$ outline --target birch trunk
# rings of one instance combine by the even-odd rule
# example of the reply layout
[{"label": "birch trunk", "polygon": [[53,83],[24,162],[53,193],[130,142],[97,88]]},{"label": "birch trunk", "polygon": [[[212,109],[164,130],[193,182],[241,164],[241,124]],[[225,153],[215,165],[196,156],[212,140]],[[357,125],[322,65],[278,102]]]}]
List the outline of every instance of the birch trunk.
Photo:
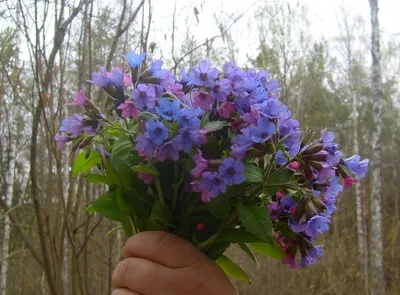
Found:
[{"label": "birch trunk", "polygon": [[[15,108],[10,108],[10,114],[13,118],[11,125],[9,136],[9,143],[8,164],[8,169],[5,180],[7,188],[6,191],[5,201],[8,207],[11,208],[14,190],[15,167],[16,151],[16,144],[17,122],[17,117],[13,109]],[[7,257],[9,252],[10,244],[10,220],[7,213],[4,218],[4,235],[2,251],[2,257]],[[1,295],[7,295],[7,285],[8,263],[8,259],[3,259],[1,266],[0,279],[1,277],[0,285]]]},{"label": "birch trunk", "polygon": [[[369,281],[368,272],[368,251],[367,246],[366,225],[364,216],[365,216],[363,203],[361,191],[361,187],[359,179],[354,188],[356,203],[357,229],[358,245],[360,265],[360,270],[362,274],[363,278],[363,283],[364,293],[368,294]],[[358,130],[359,126],[358,121],[359,116],[358,109],[358,102],[359,100],[356,92],[353,96],[352,106],[353,134],[353,150],[354,154],[359,154]]]},{"label": "birch trunk", "polygon": [[370,245],[371,261],[371,293],[374,295],[381,295],[385,294],[385,287],[383,261],[382,229],[381,190],[381,148],[380,143],[381,135],[382,113],[382,105],[383,101],[382,84],[380,60],[381,59],[380,50],[380,31],[378,13],[378,0],[369,0],[371,16],[371,25],[372,29],[371,40],[372,72],[373,111],[373,116],[374,128],[372,131],[372,156],[370,170],[372,175],[371,186],[372,187],[370,197],[372,228]]}]

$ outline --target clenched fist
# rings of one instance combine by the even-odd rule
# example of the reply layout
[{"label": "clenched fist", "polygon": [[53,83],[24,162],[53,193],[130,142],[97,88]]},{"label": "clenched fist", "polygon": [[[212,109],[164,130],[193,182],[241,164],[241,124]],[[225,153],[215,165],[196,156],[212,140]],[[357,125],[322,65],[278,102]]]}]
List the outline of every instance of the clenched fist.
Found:
[{"label": "clenched fist", "polygon": [[111,295],[237,295],[235,289],[219,266],[217,265],[193,245],[184,239],[168,233],[162,232],[142,232],[130,238],[127,242],[122,251],[124,260],[117,265],[112,278],[116,288]]}]

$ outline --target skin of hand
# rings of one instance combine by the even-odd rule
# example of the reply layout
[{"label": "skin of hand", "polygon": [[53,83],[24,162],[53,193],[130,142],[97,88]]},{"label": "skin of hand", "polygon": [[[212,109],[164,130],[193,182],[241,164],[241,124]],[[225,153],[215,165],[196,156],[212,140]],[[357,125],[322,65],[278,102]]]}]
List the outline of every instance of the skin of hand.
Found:
[{"label": "skin of hand", "polygon": [[130,238],[123,248],[122,253],[124,260],[118,264],[113,273],[112,279],[116,288],[111,295],[236,295],[238,294],[229,280],[219,266],[188,241],[169,233],[163,232],[153,232],[149,231],[140,233]]}]

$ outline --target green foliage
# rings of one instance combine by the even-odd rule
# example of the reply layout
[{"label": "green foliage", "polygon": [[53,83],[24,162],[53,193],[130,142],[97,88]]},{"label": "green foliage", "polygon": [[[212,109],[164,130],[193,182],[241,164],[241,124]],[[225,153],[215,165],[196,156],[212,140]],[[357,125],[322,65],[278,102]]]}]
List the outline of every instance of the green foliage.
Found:
[{"label": "green foliage", "polygon": [[249,183],[259,183],[263,181],[263,178],[264,170],[260,168],[255,166],[255,165],[250,163],[246,165],[244,173],[245,181]]},{"label": "green foliage", "polygon": [[250,284],[251,282],[249,277],[245,271],[243,269],[233,262],[227,257],[223,255],[221,255],[216,261],[216,262],[222,269],[226,274],[232,277],[246,282]]},{"label": "green foliage", "polygon": [[91,150],[90,152],[89,150],[89,154],[85,151],[81,152],[76,158],[73,167],[73,176],[75,177],[80,173],[85,173],[89,171],[90,169],[96,165],[101,163],[102,157],[100,153],[96,151]]},{"label": "green foliage", "polygon": [[286,256],[284,252],[279,248],[269,243],[252,243],[251,245],[254,251],[264,256],[271,257],[279,260],[285,257]]},{"label": "green foliage", "polygon": [[237,206],[238,211],[240,220],[245,228],[251,233],[255,236],[267,242],[272,243],[271,218],[268,209],[265,207],[259,207],[251,205],[245,205],[242,203],[238,203]]},{"label": "green foliage", "polygon": [[127,163],[130,156],[133,148],[131,140],[128,137],[124,136],[120,136],[114,143],[114,144],[110,159],[112,164],[112,166],[117,172],[118,170],[120,165]]}]

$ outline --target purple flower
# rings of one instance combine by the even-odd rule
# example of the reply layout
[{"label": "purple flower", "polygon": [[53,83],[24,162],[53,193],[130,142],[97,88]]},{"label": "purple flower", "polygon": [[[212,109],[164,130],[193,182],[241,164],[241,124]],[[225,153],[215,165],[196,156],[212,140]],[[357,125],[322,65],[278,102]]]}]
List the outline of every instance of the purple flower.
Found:
[{"label": "purple flower", "polygon": [[293,212],[295,207],[296,207],[297,203],[291,196],[285,196],[280,199],[280,204],[283,208],[285,212],[290,213],[292,213]]},{"label": "purple flower", "polygon": [[72,133],[73,138],[78,136],[84,132],[84,128],[83,117],[77,114],[72,115],[74,116],[69,116],[64,119],[61,124],[61,126],[59,129],[60,131],[65,132]]},{"label": "purple flower", "polygon": [[259,143],[263,143],[269,139],[276,132],[276,128],[274,123],[272,122],[267,118],[260,118],[257,123],[257,125],[250,128],[250,132],[251,138],[254,142]]},{"label": "purple flower", "polygon": [[167,139],[169,135],[168,133],[168,129],[160,122],[152,120],[150,120],[145,123],[146,131],[145,136],[151,140],[154,144],[160,145],[164,142],[163,141]]},{"label": "purple flower", "polygon": [[231,84],[230,80],[225,78],[221,78],[220,80],[216,81],[211,93],[214,99],[219,102],[223,102],[226,101],[227,97],[231,92]]},{"label": "purple flower", "polygon": [[217,197],[220,192],[225,193],[227,188],[226,184],[225,184],[218,172],[213,172],[207,171],[203,173],[202,178],[200,181],[199,186],[201,190],[207,192],[211,198],[213,198]]},{"label": "purple flower", "polygon": [[160,59],[152,61],[150,67],[150,71],[151,71],[153,76],[157,76],[158,75],[160,70],[162,69],[162,66],[164,62],[161,60]]},{"label": "purple flower", "polygon": [[179,152],[175,147],[173,143],[173,141],[169,141],[160,146],[156,159],[160,161],[164,161],[165,159],[169,158],[175,161],[177,161],[179,158]]},{"label": "purple flower", "polygon": [[198,148],[198,154],[195,154],[192,158],[196,165],[194,169],[191,172],[191,173],[194,177],[199,178],[208,166],[208,161],[202,157],[202,153]]},{"label": "purple flower", "polygon": [[265,87],[270,96],[274,96],[281,91],[281,88],[279,86],[279,82],[276,80],[270,80],[270,81],[266,83],[269,84]]},{"label": "purple flower", "polygon": [[291,228],[293,232],[297,233],[301,232],[305,232],[307,228],[307,222],[301,221],[296,222],[290,217],[288,221],[288,224],[290,228]]},{"label": "purple flower", "polygon": [[117,109],[122,110],[121,117],[124,118],[128,118],[132,117],[136,119],[139,118],[140,114],[140,113],[135,106],[134,102],[131,100],[126,100],[125,102],[119,105]]},{"label": "purple flower", "polygon": [[151,139],[148,138],[143,135],[140,135],[136,137],[136,142],[137,142],[136,146],[136,150],[138,151],[140,156],[143,156],[149,158],[149,159],[153,157],[157,149],[158,145],[159,144],[153,143]]},{"label": "purple flower", "polygon": [[357,183],[357,179],[354,178],[350,176],[345,176],[343,180],[344,180],[344,184],[345,188],[350,188],[355,184]]},{"label": "purple flower", "polygon": [[178,118],[180,108],[180,104],[179,100],[175,99],[171,101],[167,98],[161,98],[159,101],[159,105],[156,109],[157,114],[167,120],[174,120]]},{"label": "purple flower", "polygon": [[327,130],[323,130],[325,131],[322,131],[321,138],[323,144],[325,148],[330,154],[334,155],[338,148],[337,144],[334,143],[334,140],[335,136],[333,132],[328,132]]},{"label": "purple flower", "polygon": [[223,102],[218,109],[218,113],[221,117],[226,118],[230,118],[231,114],[232,112],[233,114],[236,110],[235,104],[231,102]]},{"label": "purple flower", "polygon": [[370,159],[364,159],[364,160],[360,162],[360,158],[362,158],[358,155],[355,155],[351,157],[344,160],[345,164],[350,170],[352,173],[357,175],[362,179],[364,178],[368,170],[369,160]]},{"label": "purple flower", "polygon": [[184,109],[180,109],[178,116],[178,122],[181,126],[189,128],[199,128],[200,126],[201,120],[197,117],[202,114],[201,113],[198,109],[194,109],[182,108]]},{"label": "purple flower", "polygon": [[319,246],[315,246],[309,250],[307,254],[303,256],[300,264],[301,267],[304,268],[308,265],[312,265],[316,264],[317,260],[317,258],[323,256],[324,253],[322,248],[324,247],[321,245],[317,245]]},{"label": "purple flower", "polygon": [[268,99],[268,100],[261,104],[260,106],[260,110],[261,114],[262,114],[270,119],[279,118],[285,115],[288,111],[286,106],[282,104],[279,100],[275,99]]},{"label": "purple flower", "polygon": [[144,108],[152,109],[155,105],[155,92],[154,88],[145,84],[139,84],[136,89],[132,92],[132,97],[135,101],[136,106],[140,109],[146,109]]},{"label": "purple flower", "polygon": [[230,79],[234,77],[235,76],[245,76],[246,74],[245,72],[235,65],[233,61],[230,61],[226,63],[223,68],[224,74],[225,77]]},{"label": "purple flower", "polygon": [[241,129],[241,131],[242,134],[238,134],[235,138],[234,142],[238,147],[239,151],[243,152],[247,150],[251,147],[252,147],[254,143],[252,139],[251,138],[250,129],[246,128]]},{"label": "purple flower", "polygon": [[178,83],[174,83],[174,84],[169,85],[167,89],[165,90],[168,92],[170,92],[178,98],[182,98],[184,94],[183,90],[182,92],[183,87],[182,84]]},{"label": "purple flower", "polygon": [[248,81],[246,77],[244,76],[235,75],[231,80],[232,92],[237,98],[244,98],[248,96],[248,94],[246,90],[247,89]]},{"label": "purple flower", "polygon": [[298,130],[299,126],[299,122],[296,120],[289,118],[280,118],[278,121],[278,128],[280,132],[280,137],[283,137],[294,133]]},{"label": "purple flower", "polygon": [[214,100],[212,96],[207,92],[205,92],[201,90],[197,90],[192,92],[193,104],[194,107],[198,107],[207,112],[211,110],[211,106],[214,102]]},{"label": "purple flower", "polygon": [[186,84],[190,86],[191,85],[193,85],[193,81],[191,76],[186,73],[185,69],[181,69],[181,82],[184,84]]},{"label": "purple flower", "polygon": [[228,158],[224,160],[222,164],[219,168],[219,172],[225,184],[229,185],[238,184],[242,183],[244,180],[244,172],[245,168],[244,164],[240,161],[233,158]]},{"label": "purple flower", "polygon": [[214,81],[218,76],[218,70],[215,68],[211,68],[209,62],[206,60],[202,60],[199,65],[192,68],[191,73],[193,81],[194,84],[200,86],[208,87],[210,88],[214,86]]},{"label": "purple flower", "polygon": [[203,143],[203,139],[199,129],[189,128],[185,127],[187,128],[184,128],[180,129],[180,133],[175,137],[174,143],[175,147],[179,150],[183,150],[184,152],[189,153],[191,150],[193,145],[199,146],[199,145]]},{"label": "purple flower", "polygon": [[88,82],[95,84],[103,88],[107,88],[108,84],[108,80],[106,67],[102,66],[100,69],[101,73],[93,72],[92,75],[92,80],[88,80]]},{"label": "purple flower", "polygon": [[136,69],[141,65],[144,60],[146,56],[146,53],[142,53],[139,55],[132,51],[130,51],[125,57],[127,60],[131,68]]},{"label": "purple flower", "polygon": [[275,160],[276,164],[282,166],[287,163],[288,160],[286,158],[284,154],[281,150],[278,150],[275,155]]},{"label": "purple flower", "polygon": [[276,202],[271,201],[269,205],[268,206],[269,212],[272,220],[274,221],[278,219],[283,212],[284,211],[282,207]]},{"label": "purple flower", "polygon": [[322,169],[314,171],[318,182],[322,182],[322,183],[330,179],[335,176],[335,169],[330,166],[327,164],[322,164]]},{"label": "purple flower", "polygon": [[336,202],[337,197],[342,190],[343,190],[343,186],[338,182],[338,177],[334,177],[329,180],[329,181],[323,193],[323,197],[322,199],[324,203],[327,207],[326,213],[330,215],[331,214],[336,210],[335,204]]},{"label": "purple flower", "polygon": [[114,72],[107,72],[108,83],[113,86],[117,88],[121,88],[125,86],[127,86],[132,83],[130,77],[123,72],[119,67],[116,68],[112,71]]},{"label": "purple flower", "polygon": [[54,138],[57,144],[58,149],[60,149],[61,150],[64,146],[69,140],[70,139],[66,136],[64,136],[59,134],[55,134]]},{"label": "purple flower", "polygon": [[325,232],[329,230],[329,225],[327,224],[331,222],[330,221],[329,218],[325,217],[326,216],[315,215],[308,221],[307,226],[306,232],[308,236],[314,237],[320,233]]},{"label": "purple flower", "polygon": [[149,174],[141,172],[138,172],[138,178],[142,180],[146,184],[150,184],[152,182],[153,178],[153,176]]},{"label": "purple flower", "polygon": [[258,110],[256,105],[251,105],[250,108],[250,112],[243,114],[242,119],[243,121],[247,123],[256,124],[259,118],[260,118],[260,114]]},{"label": "purple flower", "polygon": [[251,94],[250,99],[250,103],[253,104],[260,104],[264,102],[268,99],[268,94],[264,88],[262,87],[257,87]]},{"label": "purple flower", "polygon": [[86,106],[88,102],[87,98],[85,95],[83,88],[77,93],[73,94],[73,101],[69,103],[65,104],[68,106]]}]

